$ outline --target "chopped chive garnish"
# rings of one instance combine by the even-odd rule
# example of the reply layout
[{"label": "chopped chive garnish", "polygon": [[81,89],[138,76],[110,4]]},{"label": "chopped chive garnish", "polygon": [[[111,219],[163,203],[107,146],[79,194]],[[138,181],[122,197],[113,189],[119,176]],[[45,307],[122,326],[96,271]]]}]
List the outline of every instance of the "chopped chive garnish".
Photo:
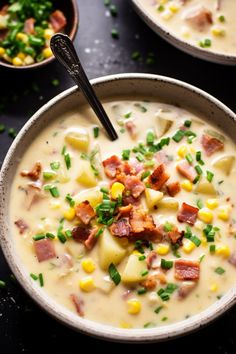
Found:
[{"label": "chopped chive garnish", "polygon": [[116,17],[117,15],[118,14],[116,5],[112,4],[111,6],[110,4],[110,12],[113,17]]},{"label": "chopped chive garnish", "polygon": [[104,187],[101,187],[100,191],[103,193],[108,194],[109,192],[108,188]]},{"label": "chopped chive garnish", "polygon": [[55,87],[59,86],[60,82],[58,79],[53,79],[51,82],[51,84]]},{"label": "chopped chive garnish", "polygon": [[110,277],[115,284],[116,285],[118,285],[120,283],[121,279],[121,277],[117,269],[113,263],[112,262],[109,266],[108,270]]},{"label": "chopped chive garnish", "polygon": [[71,238],[72,236],[72,231],[71,230],[67,230],[65,231],[65,235],[67,238]]},{"label": "chopped chive garnish", "polygon": [[219,21],[223,23],[224,21],[225,23],[225,16],[224,15],[220,15],[218,18]]},{"label": "chopped chive garnish", "polygon": [[141,289],[140,287],[137,291],[137,294],[140,295],[142,295],[146,293],[147,292],[146,288],[142,287]]},{"label": "chopped chive garnish", "polygon": [[159,12],[163,12],[165,8],[164,5],[159,5],[157,9]]},{"label": "chopped chive garnish", "polygon": [[150,131],[147,133],[146,140],[147,145],[149,145],[153,144],[155,139],[155,135],[153,131]]},{"label": "chopped chive garnish", "polygon": [[191,154],[189,152],[185,157],[189,164],[192,164],[193,160],[193,158]]},{"label": "chopped chive garnish", "polygon": [[151,167],[152,167],[156,164],[155,163],[152,159],[152,161],[148,161],[144,163],[144,167],[148,167],[146,168]]},{"label": "chopped chive garnish", "polygon": [[155,325],[151,322],[146,322],[148,323],[145,323],[143,327],[146,328],[148,328],[153,326]]},{"label": "chopped chive garnish", "polygon": [[192,121],[190,120],[186,120],[184,123],[184,125],[185,127],[190,128],[191,127]]},{"label": "chopped chive garnish", "polygon": [[46,238],[53,239],[55,238],[55,235],[51,233],[47,232],[49,233],[46,233]]},{"label": "chopped chive garnish", "polygon": [[149,273],[148,270],[145,270],[141,272],[141,276],[143,276],[143,277],[147,275]]},{"label": "chopped chive garnish", "polygon": [[196,204],[199,209],[202,209],[204,205],[202,200],[201,199],[197,199],[197,200]]},{"label": "chopped chive garnish", "polygon": [[203,172],[200,166],[198,164],[197,166],[196,164],[195,169],[199,176],[200,175],[203,173]]},{"label": "chopped chive garnish", "polygon": [[161,298],[164,301],[168,301],[170,298],[170,294],[171,294],[179,287],[175,284],[171,283],[169,283],[165,289],[161,288],[157,293]]},{"label": "chopped chive garnish", "polygon": [[212,182],[214,175],[212,172],[208,171],[206,171],[207,175],[207,180],[210,182]]},{"label": "chopped chive garnish", "polygon": [[36,274],[32,273],[30,273],[30,277],[35,281],[38,280],[38,276]]},{"label": "chopped chive garnish", "polygon": [[210,253],[215,253],[216,247],[215,245],[210,245],[209,248]]},{"label": "chopped chive garnish", "polygon": [[120,133],[123,133],[121,134],[125,133],[126,130],[123,128],[121,128],[120,131]]},{"label": "chopped chive garnish", "polygon": [[58,170],[60,167],[60,162],[53,162],[49,164],[51,165],[50,166],[52,170]]},{"label": "chopped chive garnish", "polygon": [[161,268],[164,269],[171,269],[173,266],[173,261],[169,261],[164,259],[161,259]]},{"label": "chopped chive garnish", "polygon": [[163,322],[167,320],[168,320],[168,316],[167,318],[166,316],[162,318],[161,321],[163,321]]},{"label": "chopped chive garnish", "polygon": [[97,138],[99,135],[99,127],[94,127],[93,130],[94,138]]},{"label": "chopped chive garnish", "polygon": [[171,247],[173,254],[176,258],[180,258],[181,256],[178,251],[179,247],[180,247],[178,243],[174,244],[176,245],[171,245]]},{"label": "chopped chive garnish", "polygon": [[39,273],[39,277],[38,275],[40,286],[43,287],[44,286],[44,282],[43,275],[42,273]]},{"label": "chopped chive garnish", "polygon": [[197,175],[193,181],[193,184],[196,184],[200,179],[200,175]]},{"label": "chopped chive garnish", "polygon": [[143,162],[144,161],[144,157],[139,153],[136,155],[136,159],[140,162]]},{"label": "chopped chive garnish", "polygon": [[125,160],[129,160],[131,151],[128,149],[126,149],[122,151],[122,159]]},{"label": "chopped chive garnish", "polygon": [[71,167],[71,158],[69,154],[70,153],[68,153],[64,155],[64,158],[67,169],[70,169]]},{"label": "chopped chive garnish", "polygon": [[178,130],[174,135],[172,138],[176,143],[177,141],[177,143],[181,141],[185,135],[185,132],[181,130]]},{"label": "chopped chive garnish", "polygon": [[67,241],[65,236],[61,231],[57,233],[57,236],[61,243],[63,243],[63,244]]},{"label": "chopped chive garnish", "polygon": [[215,269],[215,273],[220,274],[218,275],[223,275],[221,274],[225,273],[225,271],[222,267],[218,267]]},{"label": "chopped chive garnish", "polygon": [[6,282],[2,280],[0,280],[0,288],[2,289],[6,288]]},{"label": "chopped chive garnish", "polygon": [[196,236],[194,235],[190,237],[190,239],[198,248],[200,246],[201,242],[201,240]]},{"label": "chopped chive garnish", "polygon": [[5,130],[6,129],[4,124],[0,124],[0,133],[3,133]]},{"label": "chopped chive garnish", "polygon": [[100,235],[104,232],[105,228],[106,227],[103,227],[99,229],[95,235],[95,238],[99,238]]},{"label": "chopped chive garnish", "polygon": [[196,154],[196,161],[200,161],[201,159],[201,151],[197,151]]},{"label": "chopped chive garnish", "polygon": [[158,307],[153,311],[157,314],[159,314],[159,313],[163,308],[163,306],[160,306]]},{"label": "chopped chive garnish", "polygon": [[205,254],[201,255],[199,258],[199,262],[201,263],[205,257]]},{"label": "chopped chive garnish", "polygon": [[204,40],[199,42],[199,46],[203,48],[210,47],[211,47],[211,42],[212,44],[211,39],[207,38],[205,39]]},{"label": "chopped chive garnish", "polygon": [[45,180],[49,180],[53,178],[54,176],[55,178],[55,172],[46,171],[44,172],[43,173],[43,177]]},{"label": "chopped chive garnish", "polygon": [[74,207],[75,203],[75,202],[70,194],[68,193],[65,198],[65,200],[69,203],[70,207]]},{"label": "chopped chive garnish", "polygon": [[203,229],[203,231],[207,239],[207,242],[214,242],[215,240],[215,231],[212,225],[208,224],[206,227],[206,228]]},{"label": "chopped chive garnish", "polygon": [[146,257],[147,256],[143,255],[139,257],[139,261],[142,261],[146,259]]},{"label": "chopped chive garnish", "polygon": [[128,118],[127,119],[131,117],[132,113],[133,112],[126,112],[128,113],[124,114],[124,118]]},{"label": "chopped chive garnish", "polygon": [[41,240],[45,238],[45,235],[43,234],[36,234],[38,235],[33,236],[33,240],[36,241],[37,241]]},{"label": "chopped chive garnish", "polygon": [[117,29],[112,29],[111,34],[112,38],[117,39],[119,38],[119,34]]},{"label": "chopped chive garnish", "polygon": [[67,149],[65,145],[64,145],[61,151],[61,155],[65,155]]},{"label": "chopped chive garnish", "polygon": [[223,180],[222,180],[217,183],[220,185],[225,181]]},{"label": "chopped chive garnish", "polygon": [[60,195],[58,188],[56,186],[52,186],[49,190],[51,194],[54,198],[58,198]]},{"label": "chopped chive garnish", "polygon": [[164,230],[165,232],[169,232],[172,231],[173,227],[173,225],[167,221],[166,221],[164,225]]},{"label": "chopped chive garnish", "polygon": [[109,0],[104,0],[104,4],[105,6],[109,6],[111,3],[111,1]]},{"label": "chopped chive garnish", "polygon": [[149,171],[144,171],[141,176],[141,179],[142,181],[150,175],[152,173]]},{"label": "chopped chive garnish", "polygon": [[131,58],[136,61],[137,59],[138,61],[141,57],[141,53],[139,51],[135,51],[131,54]]},{"label": "chopped chive garnish", "polygon": [[17,133],[15,129],[13,128],[9,128],[8,131],[8,135],[12,138],[14,139],[16,137]]}]

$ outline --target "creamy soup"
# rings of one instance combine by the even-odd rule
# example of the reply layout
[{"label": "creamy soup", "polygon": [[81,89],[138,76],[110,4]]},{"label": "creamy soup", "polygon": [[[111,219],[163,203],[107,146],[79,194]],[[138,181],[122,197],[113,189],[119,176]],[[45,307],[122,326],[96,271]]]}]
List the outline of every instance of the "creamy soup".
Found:
[{"label": "creamy soup", "polygon": [[148,13],[150,14],[154,21],[159,23],[169,31],[179,38],[188,42],[194,45],[208,50],[225,54],[236,54],[236,24],[235,20],[236,8],[236,4],[235,0],[137,0],[141,7],[145,7]]},{"label": "creamy soup", "polygon": [[199,117],[181,108],[162,103],[129,99],[106,101],[104,106],[119,135],[119,139],[111,142],[101,127],[97,126],[96,118],[88,106],[66,113],[44,129],[34,140],[20,161],[12,186],[10,206],[10,217],[15,246],[32,282],[41,287],[57,302],[82,317],[102,323],[124,328],[145,328],[164,325],[183,320],[200,312],[222,297],[236,282],[236,222],[233,217],[235,210],[234,201],[236,197],[235,182],[236,172],[235,163],[235,144],[222,132]]}]

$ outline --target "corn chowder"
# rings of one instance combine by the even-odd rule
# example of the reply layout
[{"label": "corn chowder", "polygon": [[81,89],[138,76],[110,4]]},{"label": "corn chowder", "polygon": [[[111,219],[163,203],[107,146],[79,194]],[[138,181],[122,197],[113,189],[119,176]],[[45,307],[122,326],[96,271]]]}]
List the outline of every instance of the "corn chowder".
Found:
[{"label": "corn chowder", "polygon": [[81,316],[91,320],[124,328],[147,328],[183,320],[200,312],[222,297],[236,283],[236,222],[234,218],[235,182],[235,144],[219,130],[195,115],[181,108],[161,103],[146,101],[119,100],[106,102],[104,106],[119,135],[119,140],[110,142],[104,131],[96,125],[97,121],[91,110],[86,105],[77,112],[70,112],[59,118],[39,134],[20,161],[11,191],[10,214],[12,232],[18,253],[29,274],[32,282],[41,287],[56,301]]},{"label": "corn chowder", "polygon": [[159,23],[169,31],[179,38],[186,41],[191,44],[208,50],[220,53],[234,55],[236,54],[236,24],[235,20],[236,6],[235,0],[150,0],[137,0],[140,6],[144,6],[155,22]]}]

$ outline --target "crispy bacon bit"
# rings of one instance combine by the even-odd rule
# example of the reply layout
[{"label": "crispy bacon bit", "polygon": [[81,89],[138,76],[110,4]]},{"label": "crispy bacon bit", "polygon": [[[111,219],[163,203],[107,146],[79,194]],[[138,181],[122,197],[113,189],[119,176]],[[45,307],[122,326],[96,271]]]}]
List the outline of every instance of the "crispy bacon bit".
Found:
[{"label": "crispy bacon bit", "polygon": [[96,214],[94,210],[90,204],[89,201],[85,200],[87,201],[82,202],[76,206],[75,210],[76,214],[76,215],[83,223],[87,225],[91,220],[91,219],[95,217]]},{"label": "crispy bacon bit", "polygon": [[166,275],[162,272],[160,272],[156,274],[157,279],[159,280],[160,284],[166,284],[167,283],[167,279]]},{"label": "crispy bacon bit", "polygon": [[23,31],[28,34],[34,34],[35,32],[34,25],[36,20],[33,18],[29,18],[25,21],[24,25],[24,29]]},{"label": "crispy bacon bit", "polygon": [[136,176],[127,176],[124,180],[124,182],[126,190],[130,191],[132,196],[135,198],[137,198],[142,194],[145,189],[145,186],[143,182]]},{"label": "crispy bacon bit", "polygon": [[224,143],[218,139],[209,135],[205,134],[203,134],[201,141],[201,143],[205,151],[207,156],[210,156],[216,152],[224,149]]},{"label": "crispy bacon bit", "polygon": [[190,165],[187,161],[183,160],[176,165],[176,167],[177,171],[183,176],[188,179],[189,179],[192,183],[197,176],[197,173],[193,166]]},{"label": "crispy bacon bit", "polygon": [[154,223],[153,219],[151,215],[148,215],[146,211],[142,209],[134,209],[131,211],[130,218],[130,222],[131,228],[133,233],[139,233],[149,230],[147,231],[152,231],[157,228],[156,227]]},{"label": "crispy bacon bit", "polygon": [[149,269],[155,269],[158,267],[154,266],[154,263],[157,258],[157,253],[155,251],[151,251],[148,255],[146,259],[147,267]]},{"label": "crispy bacon bit", "polygon": [[167,187],[167,191],[170,196],[173,197],[181,191],[180,184],[178,181],[176,182],[170,183],[165,187]]},{"label": "crispy bacon bit", "polygon": [[57,10],[53,12],[50,17],[50,22],[55,32],[59,32],[61,30],[66,26],[67,22],[67,21],[62,11],[58,10]]},{"label": "crispy bacon bit", "polygon": [[169,159],[167,154],[164,151],[160,151],[156,153],[155,156],[156,160],[158,164],[164,164],[166,165],[170,164],[170,159]]},{"label": "crispy bacon bit", "polygon": [[50,259],[56,257],[56,255],[54,247],[54,242],[49,239],[46,238],[38,241],[36,241],[34,242],[34,246],[37,258],[39,262],[45,261]]},{"label": "crispy bacon bit", "polygon": [[159,236],[160,236],[162,240],[170,241],[173,244],[180,243],[182,239],[183,236],[182,233],[179,232],[177,227],[173,225],[172,230],[170,231],[165,231],[165,229],[164,225],[159,225],[157,228],[157,232]]},{"label": "crispy bacon bit", "polygon": [[195,224],[197,217],[199,209],[190,205],[186,203],[183,203],[180,210],[179,211],[177,215],[177,218],[179,222],[185,222],[193,226]]},{"label": "crispy bacon bit", "polygon": [[133,207],[131,204],[128,204],[128,205],[120,207],[119,207],[118,211],[119,211],[117,218],[118,219],[120,219],[122,217],[129,217],[131,211]]},{"label": "crispy bacon bit", "polygon": [[199,279],[200,275],[200,267],[199,262],[195,261],[179,259],[175,261],[175,278],[178,280],[187,280],[196,281]]},{"label": "crispy bacon bit", "polygon": [[127,218],[123,218],[115,222],[111,225],[110,230],[113,235],[117,237],[127,237],[129,236],[131,231],[131,227],[129,223],[129,219]]},{"label": "crispy bacon bit", "polygon": [[8,33],[8,29],[3,29],[1,30],[0,31],[0,40],[6,39],[4,38],[6,37]]},{"label": "crispy bacon bit", "polygon": [[156,288],[157,284],[157,278],[155,274],[151,275],[148,275],[146,279],[141,282],[140,285],[147,289],[148,290],[154,290]]},{"label": "crispy bacon bit", "polygon": [[7,15],[8,11],[9,5],[4,5],[0,10],[0,15],[4,16]]},{"label": "crispy bacon bit", "polygon": [[19,220],[15,221],[15,225],[18,227],[19,231],[20,234],[24,234],[25,231],[29,228],[25,221],[22,219],[17,219]]},{"label": "crispy bacon bit", "polygon": [[28,183],[26,190],[25,188],[24,190],[26,194],[25,202],[25,206],[27,210],[30,210],[32,206],[33,205],[45,197],[45,196],[42,191],[41,186],[42,188],[42,185],[40,181],[35,181],[37,182],[32,182]]},{"label": "crispy bacon bit", "polygon": [[190,281],[186,281],[188,282],[183,282],[179,289],[178,290],[178,295],[179,299],[185,299],[191,292],[195,287],[196,286],[196,282]]},{"label": "crispy bacon bit", "polygon": [[21,172],[21,176],[24,177],[29,177],[31,180],[36,181],[39,179],[42,169],[42,166],[40,162],[36,162],[31,171],[27,171],[27,170]]},{"label": "crispy bacon bit", "polygon": [[117,170],[121,167],[122,163],[119,157],[115,155],[112,156],[102,162],[104,167],[105,174],[110,178],[114,178],[116,176],[117,172]]},{"label": "crispy bacon bit", "polygon": [[91,250],[94,246],[97,240],[97,239],[95,236],[97,232],[97,227],[92,228],[84,226],[76,226],[72,231],[72,235],[73,239],[77,242],[83,243],[88,250]]},{"label": "crispy bacon bit", "polygon": [[236,253],[234,253],[228,258],[228,262],[235,267],[236,267]]},{"label": "crispy bacon bit", "polygon": [[126,206],[130,204],[132,204],[134,206],[139,206],[141,202],[140,199],[141,198],[135,198],[131,195],[129,196],[124,196],[122,200],[123,205]]},{"label": "crispy bacon bit", "polygon": [[186,15],[185,20],[194,28],[201,32],[205,30],[207,27],[213,23],[212,14],[213,13],[204,7],[202,6],[200,7],[194,8]]},{"label": "crispy bacon bit", "polygon": [[130,121],[126,123],[125,126],[131,138],[132,140],[133,138],[133,140],[137,138],[138,132],[137,127],[134,123],[133,121]]},{"label": "crispy bacon bit", "polygon": [[83,317],[84,315],[83,307],[84,305],[84,301],[77,296],[78,295],[72,294],[71,293],[70,297],[72,301],[75,306],[76,310],[79,315],[79,316]]},{"label": "crispy bacon bit", "polygon": [[166,171],[165,166],[166,165],[162,164],[158,166],[149,177],[148,179],[148,183],[149,183],[151,188],[156,190],[160,190],[169,178],[170,177],[168,173]]},{"label": "crispy bacon bit", "polygon": [[128,163],[129,162],[124,162],[118,169],[120,172],[126,175],[135,175],[136,173],[136,172],[135,168]]}]

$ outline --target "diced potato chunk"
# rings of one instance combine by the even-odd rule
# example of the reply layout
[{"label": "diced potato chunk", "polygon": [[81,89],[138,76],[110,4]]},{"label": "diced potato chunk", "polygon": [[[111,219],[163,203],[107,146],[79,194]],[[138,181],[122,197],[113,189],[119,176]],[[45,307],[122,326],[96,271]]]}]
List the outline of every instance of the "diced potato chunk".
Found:
[{"label": "diced potato chunk", "polygon": [[170,197],[165,197],[158,202],[158,207],[163,208],[169,209],[175,211],[173,210],[178,210],[179,206],[179,203],[177,199]]},{"label": "diced potato chunk", "polygon": [[155,208],[153,207],[157,205],[157,204],[163,197],[163,193],[152,189],[150,188],[146,188],[145,193],[147,205],[149,209]]},{"label": "diced potato chunk", "polygon": [[201,181],[197,184],[197,185],[195,189],[195,192],[209,195],[213,195],[216,196],[217,192],[213,184],[205,180]]},{"label": "diced potato chunk", "polygon": [[143,277],[142,273],[147,269],[147,266],[145,260],[140,261],[139,259],[140,255],[132,254],[131,254],[128,259],[126,266],[122,275],[122,281],[126,283],[140,282],[141,281],[145,279],[147,275],[144,275]]},{"label": "diced potato chunk", "polygon": [[100,266],[103,270],[107,270],[110,264],[112,263],[115,265],[119,264],[125,256],[126,254],[126,250],[121,246],[119,244],[114,237],[110,234],[108,230],[105,230],[101,236],[100,235],[99,244],[99,260]]},{"label": "diced potato chunk", "polygon": [[78,204],[86,200],[88,200],[92,207],[94,208],[99,204],[101,203],[103,199],[103,195],[101,191],[97,188],[96,187],[88,190],[84,190],[77,194],[74,198],[76,202],[76,204]]},{"label": "diced potato chunk", "polygon": [[86,129],[82,128],[73,128],[66,133],[65,137],[65,141],[73,147],[73,148],[84,151],[87,151],[89,146],[89,135]]},{"label": "diced potato chunk", "polygon": [[84,160],[80,160],[78,167],[79,170],[77,178],[77,182],[87,187],[93,187],[97,185],[97,180],[91,167],[89,161]]},{"label": "diced potato chunk", "polygon": [[229,175],[231,172],[235,159],[235,157],[233,156],[224,156],[219,158],[213,162],[213,166],[219,169],[227,175]]},{"label": "diced potato chunk", "polygon": [[161,137],[169,130],[173,123],[173,113],[171,112],[165,112],[161,110],[159,110],[156,114],[156,132],[157,138],[159,138]]}]

